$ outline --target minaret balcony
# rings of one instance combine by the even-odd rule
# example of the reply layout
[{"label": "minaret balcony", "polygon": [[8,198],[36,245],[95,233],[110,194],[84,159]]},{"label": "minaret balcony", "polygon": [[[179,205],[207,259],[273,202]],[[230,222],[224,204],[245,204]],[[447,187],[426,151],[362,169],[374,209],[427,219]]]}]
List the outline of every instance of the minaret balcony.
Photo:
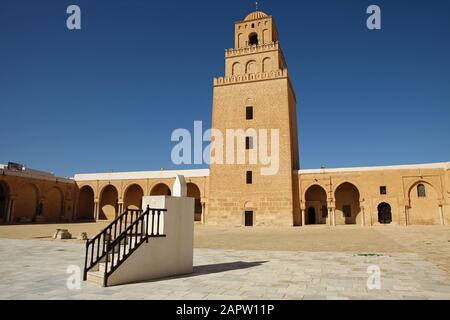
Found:
[{"label": "minaret balcony", "polygon": [[277,42],[272,42],[272,43],[257,45],[248,46],[243,48],[234,48],[226,49],[225,56],[226,58],[244,55],[252,54],[270,51],[278,50],[279,48],[279,43]]},{"label": "minaret balcony", "polygon": [[288,69],[281,69],[279,70],[273,71],[260,73],[250,74],[237,75],[228,77],[222,77],[214,78],[214,86],[222,86],[240,83],[252,82],[257,81],[262,81],[276,79],[284,78],[288,78]]}]

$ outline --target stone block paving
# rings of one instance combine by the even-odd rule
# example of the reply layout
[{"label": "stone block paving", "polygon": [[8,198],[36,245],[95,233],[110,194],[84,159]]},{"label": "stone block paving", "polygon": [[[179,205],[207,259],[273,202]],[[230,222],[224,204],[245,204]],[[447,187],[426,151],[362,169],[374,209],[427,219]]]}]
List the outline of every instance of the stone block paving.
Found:
[{"label": "stone block paving", "polygon": [[[72,265],[83,266],[84,248],[83,244],[52,241],[0,239],[0,299],[80,299],[87,300],[110,299],[196,299],[227,300],[256,299],[334,299],[450,299],[450,280],[447,273],[422,257],[414,253],[384,253],[380,256],[362,255],[350,252],[299,252],[208,249],[195,249],[195,272],[189,275],[148,282],[105,288],[89,283],[83,282],[80,290],[69,290],[66,285],[69,274],[66,269]],[[378,265],[381,271],[381,290],[367,290],[368,268],[372,265]]]}]

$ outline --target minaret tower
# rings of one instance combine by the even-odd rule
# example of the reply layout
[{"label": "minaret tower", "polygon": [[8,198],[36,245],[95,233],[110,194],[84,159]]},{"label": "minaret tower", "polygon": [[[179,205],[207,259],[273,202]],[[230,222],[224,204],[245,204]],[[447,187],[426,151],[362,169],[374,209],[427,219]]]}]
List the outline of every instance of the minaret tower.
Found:
[{"label": "minaret tower", "polygon": [[[269,167],[258,159],[258,164],[248,162],[249,154],[255,151],[259,153],[261,136],[246,136],[245,143],[246,163],[228,163],[224,158],[224,164],[212,163],[210,167],[210,187],[208,209],[206,219],[206,224],[247,225],[280,225],[291,226],[298,223],[300,218],[298,194],[298,142],[296,108],[296,97],[288,73],[284,56],[280,46],[278,33],[273,17],[257,10],[248,15],[244,20],[235,23],[235,41],[234,48],[225,51],[225,76],[214,79],[213,117],[212,122],[213,128],[223,133],[224,141],[223,155],[227,153],[226,146],[230,143],[226,133],[228,129],[243,130],[247,133],[252,129],[260,135],[261,130],[267,130],[266,139],[270,155],[276,149],[271,143],[271,132],[279,131],[279,157],[271,161],[278,161],[278,168],[272,175],[262,174],[261,169]],[[237,138],[235,146],[240,145]]]}]

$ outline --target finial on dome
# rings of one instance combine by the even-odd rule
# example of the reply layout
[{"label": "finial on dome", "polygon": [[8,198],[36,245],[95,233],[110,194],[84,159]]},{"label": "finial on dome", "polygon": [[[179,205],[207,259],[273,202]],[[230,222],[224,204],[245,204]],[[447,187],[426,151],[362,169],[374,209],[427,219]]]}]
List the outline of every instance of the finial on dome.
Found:
[{"label": "finial on dome", "polygon": [[259,11],[259,4],[260,3],[256,2],[255,1],[256,11]]}]

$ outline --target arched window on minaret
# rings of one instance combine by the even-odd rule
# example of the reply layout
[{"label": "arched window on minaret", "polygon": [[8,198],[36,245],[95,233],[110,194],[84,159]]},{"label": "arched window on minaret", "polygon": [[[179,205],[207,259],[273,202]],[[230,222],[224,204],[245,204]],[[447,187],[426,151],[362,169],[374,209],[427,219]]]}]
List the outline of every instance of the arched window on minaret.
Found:
[{"label": "arched window on minaret", "polygon": [[244,44],[245,39],[243,34],[239,34],[237,38],[237,47],[240,48],[245,47],[245,42]]},{"label": "arched window on minaret", "polygon": [[232,69],[232,75],[235,76],[241,74],[241,64],[238,62],[237,62],[233,64]]},{"label": "arched window on minaret", "polygon": [[249,36],[249,45],[251,46],[258,45],[259,43],[258,34],[256,33],[251,33]]},{"label": "arched window on minaret", "polygon": [[248,62],[246,66],[246,74],[253,74],[257,73],[256,66],[256,61],[252,60]]},{"label": "arched window on minaret", "polygon": [[270,68],[271,60],[270,58],[265,58],[263,61],[263,68],[262,72],[267,72],[271,71],[271,66]]}]

